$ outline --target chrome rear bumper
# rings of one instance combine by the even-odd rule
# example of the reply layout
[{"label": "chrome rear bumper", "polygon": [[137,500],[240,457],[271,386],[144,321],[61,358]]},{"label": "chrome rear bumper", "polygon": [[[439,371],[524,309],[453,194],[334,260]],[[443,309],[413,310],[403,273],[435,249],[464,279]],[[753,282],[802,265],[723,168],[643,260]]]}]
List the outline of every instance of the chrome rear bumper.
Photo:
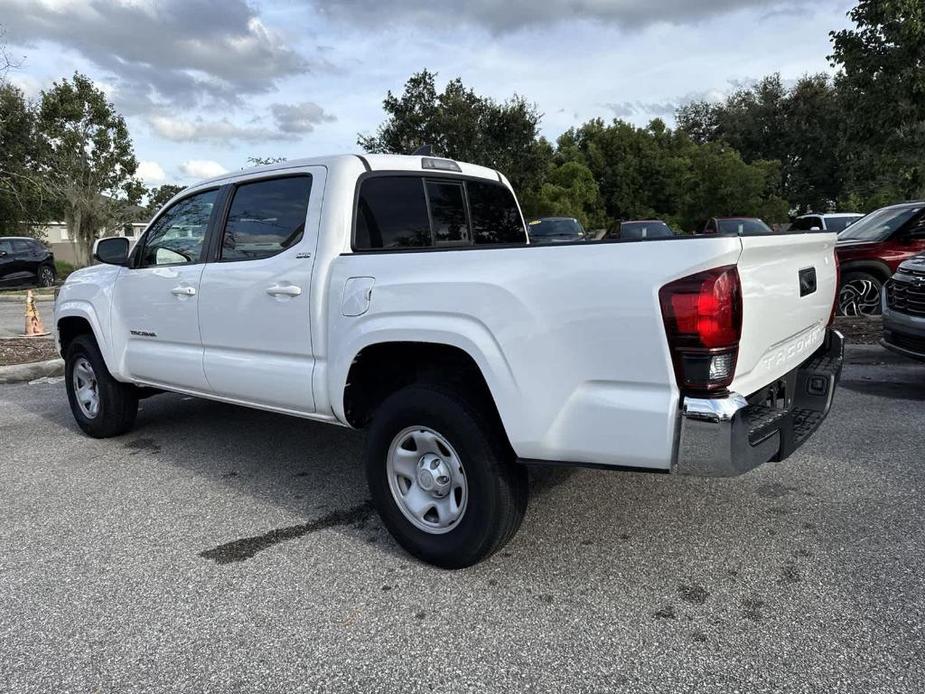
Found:
[{"label": "chrome rear bumper", "polygon": [[782,379],[792,392],[787,392],[786,407],[768,406],[766,389],[747,397],[734,393],[715,399],[685,397],[682,403],[681,424],[678,451],[671,471],[678,474],[722,477],[739,475],[771,460],[781,461],[796,450],[819,426],[828,414],[843,365],[844,338],[838,331],[830,330],[822,347],[806,361]]}]

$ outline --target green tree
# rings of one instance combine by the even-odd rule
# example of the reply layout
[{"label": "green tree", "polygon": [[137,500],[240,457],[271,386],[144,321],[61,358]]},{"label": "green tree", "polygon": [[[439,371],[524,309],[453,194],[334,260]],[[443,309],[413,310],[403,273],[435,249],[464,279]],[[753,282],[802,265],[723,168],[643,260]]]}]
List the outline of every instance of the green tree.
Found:
[{"label": "green tree", "polygon": [[787,89],[778,73],[762,79],[752,87],[735,90],[723,103],[696,102],[680,107],[676,115],[679,128],[697,143],[723,142],[735,149],[746,162],[780,161],[781,194],[797,208],[824,211],[841,195],[844,184],[841,139],[844,129],[844,114],[836,89],[830,77],[824,74],[804,76]]},{"label": "green tree", "polygon": [[389,91],[382,105],[388,117],[373,135],[358,135],[358,144],[365,150],[372,153],[409,154],[422,145],[430,144],[437,155],[486,166],[500,171],[508,176],[515,188],[522,191],[536,190],[541,184],[548,150],[538,139],[538,127],[541,117],[535,106],[516,95],[501,103],[478,94],[465,86],[459,78],[450,81],[441,93],[436,86],[436,74],[425,69],[409,78],[400,97]]},{"label": "green tree", "polygon": [[149,216],[153,216],[171,199],[180,192],[185,189],[185,186],[172,184],[164,184],[164,185],[148,188],[146,195],[147,199],[146,210]]},{"label": "green tree", "polygon": [[18,234],[31,234],[36,225],[46,221],[52,210],[34,173],[40,164],[40,145],[36,130],[36,114],[33,105],[28,103],[19,89],[8,83],[0,83],[0,233],[14,231]]},{"label": "green tree", "polygon": [[276,157],[258,157],[250,156],[247,158],[248,168],[251,167],[265,166],[280,163],[287,161],[287,158],[282,156]]},{"label": "green tree", "polygon": [[569,161],[559,166],[553,166],[545,181],[537,191],[531,191],[522,196],[521,203],[526,215],[531,217],[552,216],[567,216],[577,218],[587,230],[606,226],[606,217],[604,213],[598,186],[593,174],[585,165],[575,161]]},{"label": "green tree", "polygon": [[72,237],[78,241],[83,261],[87,261],[94,241],[102,230],[124,224],[138,212],[130,207],[139,201],[145,189],[134,176],[138,165],[124,119],[86,76],[76,72],[72,79],[54,83],[52,88],[42,93],[38,115],[38,131],[43,147],[40,171],[41,185],[62,209]]},{"label": "green tree", "polygon": [[836,81],[848,120],[848,137],[852,148],[849,166],[853,189],[860,197],[876,197],[878,189],[895,190],[900,198],[925,197],[925,163],[921,160],[925,147],[925,4],[920,0],[859,0],[857,6],[848,13],[856,27],[831,33],[833,50],[830,61],[839,70]]}]

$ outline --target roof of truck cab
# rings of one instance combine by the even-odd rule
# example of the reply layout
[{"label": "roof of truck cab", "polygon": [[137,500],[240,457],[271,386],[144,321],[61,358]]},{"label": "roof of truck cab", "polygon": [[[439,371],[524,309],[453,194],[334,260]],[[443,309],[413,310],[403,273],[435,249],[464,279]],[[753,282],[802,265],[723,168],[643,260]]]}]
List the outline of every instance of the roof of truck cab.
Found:
[{"label": "roof of truck cab", "polygon": [[399,171],[420,172],[428,176],[458,175],[482,178],[497,181],[507,182],[503,176],[493,169],[460,161],[450,160],[459,165],[460,172],[444,170],[424,169],[422,163],[424,159],[447,160],[443,157],[429,157],[406,155],[378,154],[341,154],[336,155],[305,158],[289,160],[265,166],[254,167],[228,173],[194,183],[190,188],[196,188],[209,184],[226,182],[257,173],[279,171],[310,166],[321,166],[334,167],[348,162],[361,165],[371,171]]}]

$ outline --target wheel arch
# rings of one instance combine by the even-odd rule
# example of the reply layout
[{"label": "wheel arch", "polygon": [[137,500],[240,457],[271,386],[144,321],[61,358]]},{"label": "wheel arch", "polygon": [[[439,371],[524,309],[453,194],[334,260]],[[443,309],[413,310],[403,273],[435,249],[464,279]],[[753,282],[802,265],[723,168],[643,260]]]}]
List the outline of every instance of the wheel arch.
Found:
[{"label": "wheel arch", "polygon": [[404,386],[419,382],[445,383],[468,394],[490,408],[489,414],[498,421],[509,440],[509,429],[505,421],[503,403],[514,383],[506,364],[498,365],[482,352],[459,344],[464,340],[449,341],[419,336],[415,339],[372,340],[350,352],[353,356],[346,371],[338,378],[339,389],[332,403],[338,418],[353,427],[360,428],[367,425],[379,404],[387,397]]},{"label": "wheel arch", "polygon": [[55,323],[56,337],[60,353],[62,357],[66,356],[67,348],[74,339],[81,335],[90,335],[94,339],[98,346],[108,369],[112,372],[114,365],[112,360],[110,347],[98,317],[92,306],[81,302],[70,302],[55,310]]},{"label": "wheel arch", "polygon": [[844,281],[846,275],[853,272],[864,272],[871,274],[885,282],[891,277],[893,273],[888,264],[879,260],[867,259],[869,260],[862,260],[846,261],[840,265],[840,272],[842,281]]}]

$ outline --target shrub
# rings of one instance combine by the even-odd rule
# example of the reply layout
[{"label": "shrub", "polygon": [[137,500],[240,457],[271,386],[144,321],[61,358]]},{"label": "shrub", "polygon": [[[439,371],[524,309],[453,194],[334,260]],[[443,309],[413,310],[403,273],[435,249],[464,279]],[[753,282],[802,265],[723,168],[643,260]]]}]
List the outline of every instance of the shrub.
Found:
[{"label": "shrub", "polygon": [[58,281],[62,281],[76,269],[75,266],[67,262],[59,260],[55,260],[55,268]]}]

